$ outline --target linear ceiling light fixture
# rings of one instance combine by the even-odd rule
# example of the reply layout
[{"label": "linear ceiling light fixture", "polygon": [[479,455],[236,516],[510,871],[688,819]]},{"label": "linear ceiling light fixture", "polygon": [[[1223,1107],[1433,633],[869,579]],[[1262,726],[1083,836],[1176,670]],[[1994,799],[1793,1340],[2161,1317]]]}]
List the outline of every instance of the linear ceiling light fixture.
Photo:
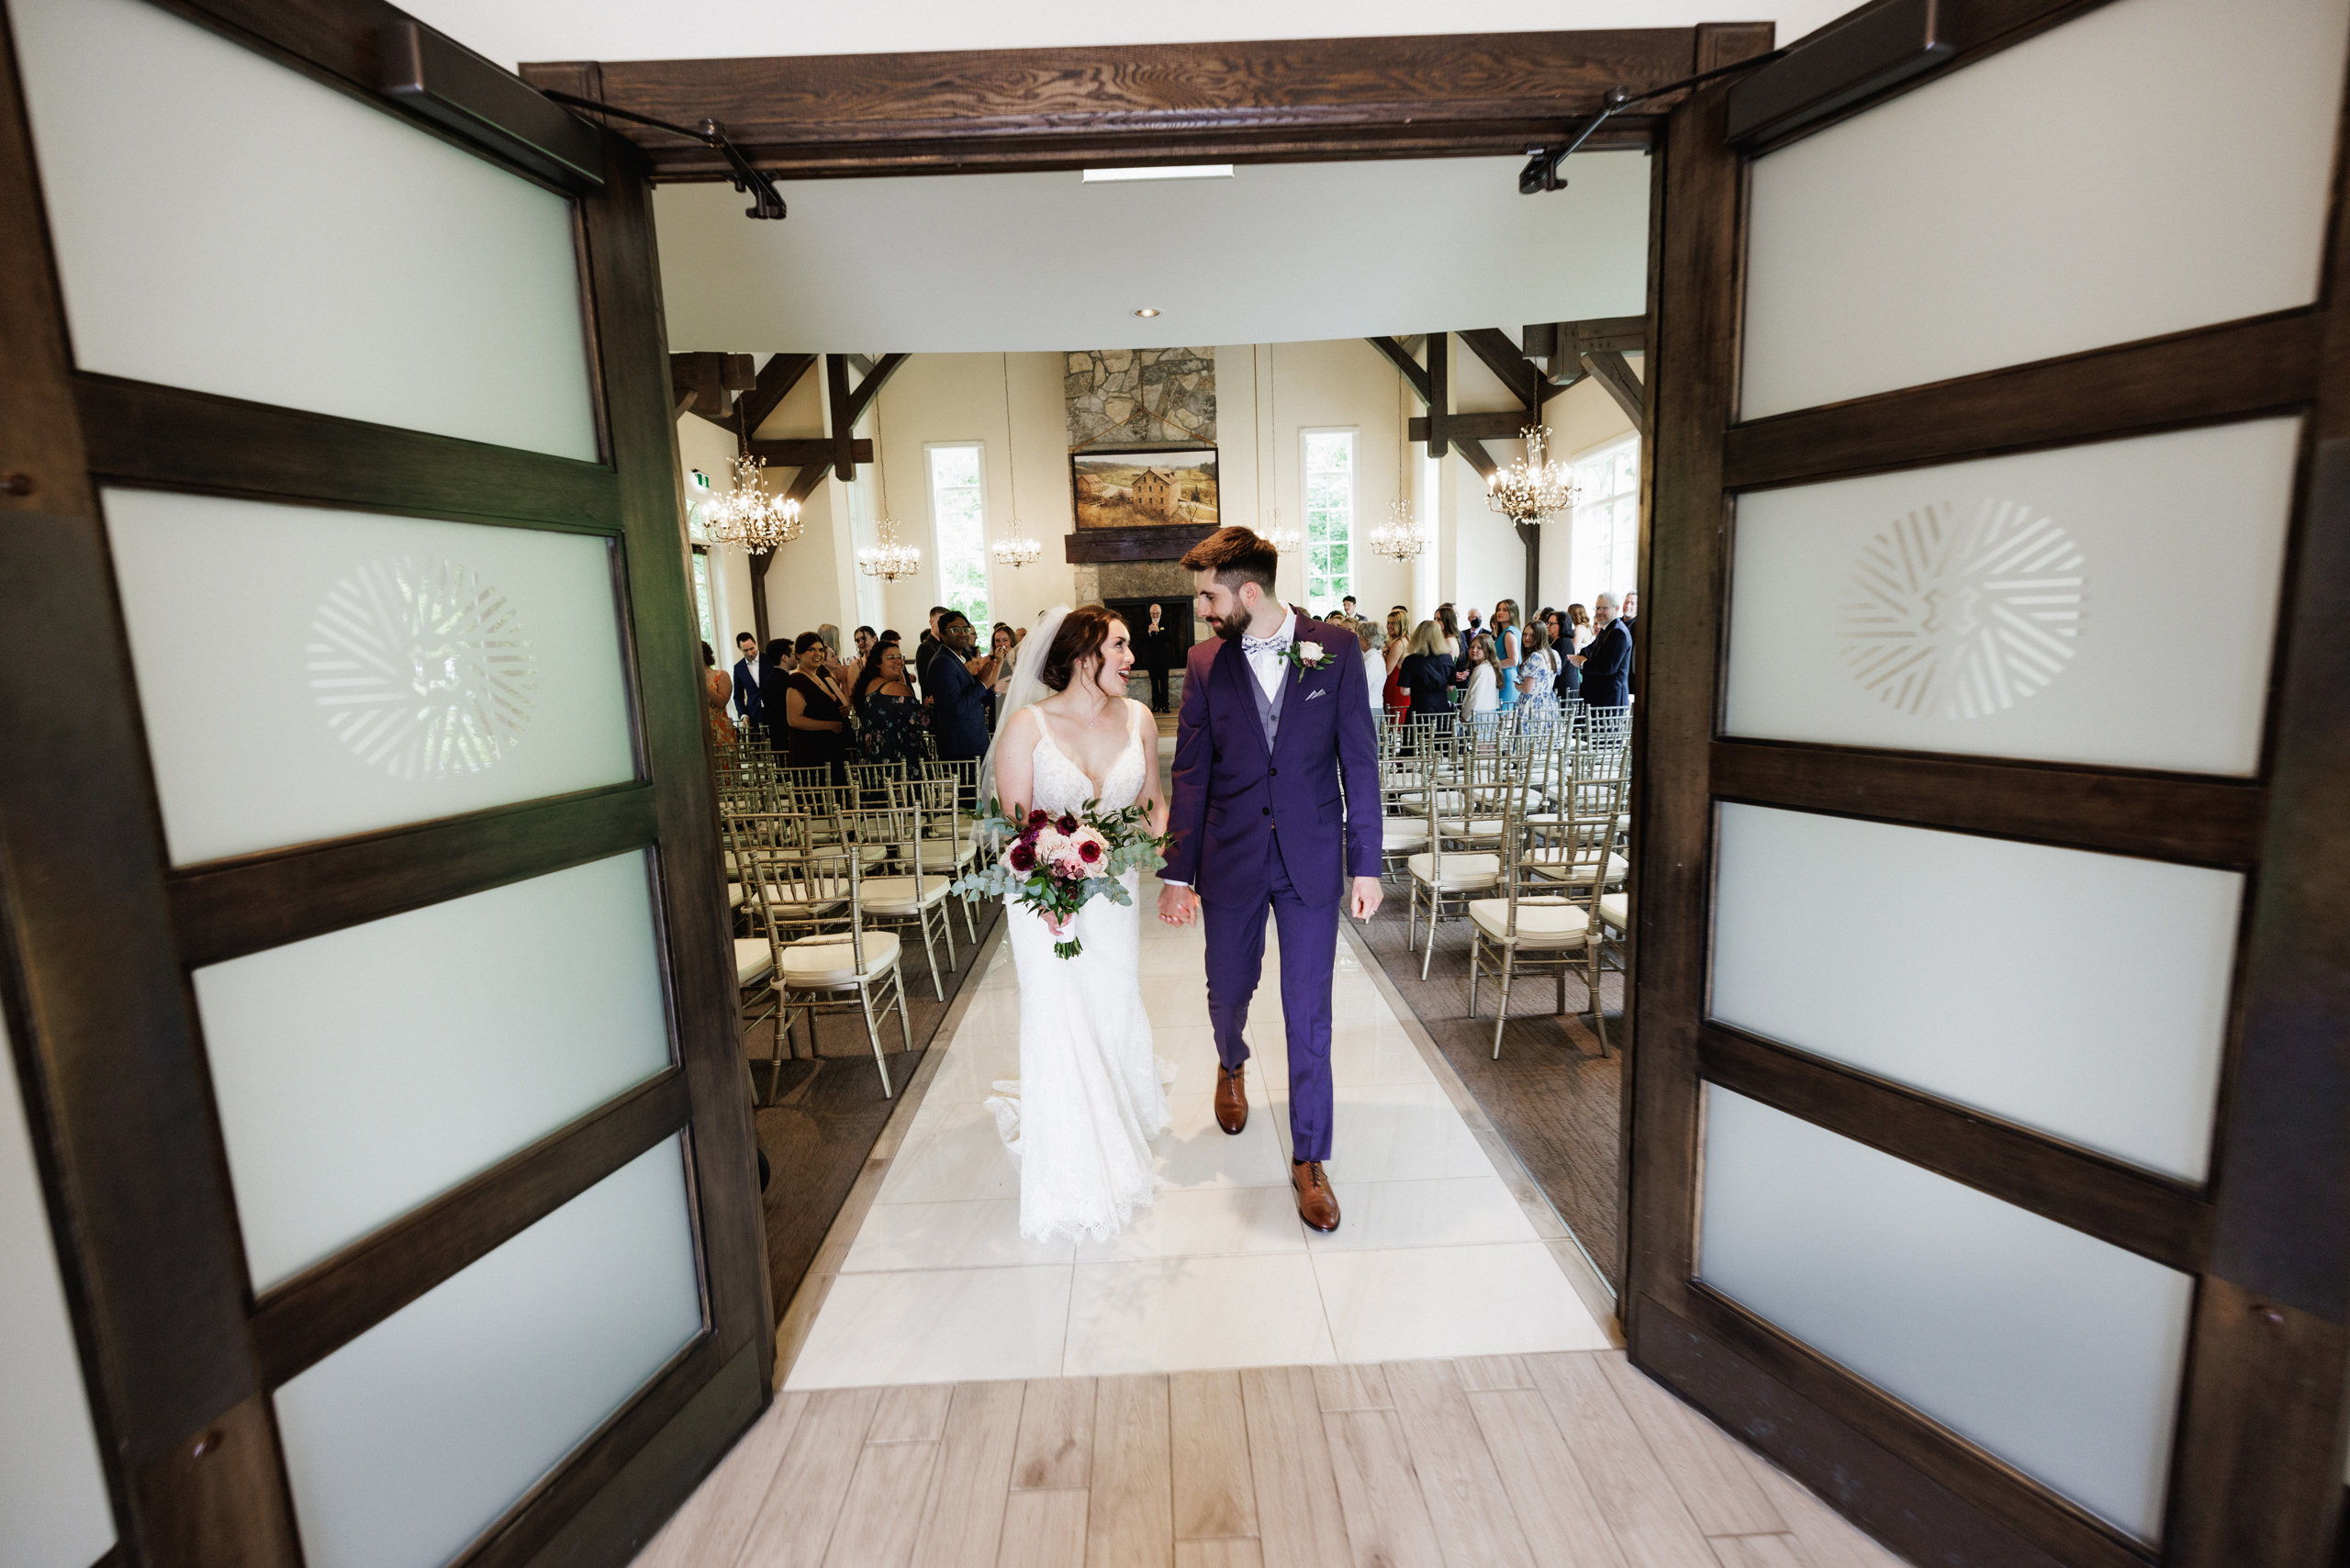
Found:
[{"label": "linear ceiling light fixture", "polygon": [[1182,164],[1117,168],[1086,169],[1082,172],[1082,183],[1114,183],[1140,181],[1184,180],[1234,177],[1234,165],[1230,164]]}]

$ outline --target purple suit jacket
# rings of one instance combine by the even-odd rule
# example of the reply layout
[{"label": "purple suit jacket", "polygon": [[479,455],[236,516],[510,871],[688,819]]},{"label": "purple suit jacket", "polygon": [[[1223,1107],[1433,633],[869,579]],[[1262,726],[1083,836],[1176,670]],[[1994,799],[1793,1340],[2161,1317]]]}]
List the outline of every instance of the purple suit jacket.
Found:
[{"label": "purple suit jacket", "polygon": [[1382,854],[1376,737],[1359,641],[1351,633],[1292,616],[1293,634],[1325,646],[1322,666],[1300,676],[1290,670],[1274,749],[1269,755],[1249,669],[1238,640],[1212,639],[1191,649],[1177,734],[1169,823],[1174,838],[1162,875],[1192,885],[1205,902],[1222,905],[1261,903],[1270,893],[1267,838],[1276,842],[1292,886],[1304,902],[1318,907],[1339,900],[1348,876],[1379,876]]}]

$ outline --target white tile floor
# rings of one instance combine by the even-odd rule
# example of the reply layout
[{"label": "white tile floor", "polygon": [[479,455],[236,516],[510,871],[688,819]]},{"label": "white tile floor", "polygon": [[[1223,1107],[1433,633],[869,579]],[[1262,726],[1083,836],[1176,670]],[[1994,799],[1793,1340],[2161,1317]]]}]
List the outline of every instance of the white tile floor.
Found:
[{"label": "white tile floor", "polygon": [[1273,950],[1251,1017],[1250,1123],[1239,1137],[1224,1136],[1211,1116],[1214,1053],[1207,1023],[1200,928],[1167,929],[1150,917],[1158,888],[1146,882],[1142,974],[1158,1055],[1178,1063],[1170,1129],[1156,1145],[1165,1187],[1149,1213],[1108,1243],[1028,1243],[1017,1232],[1019,1170],[981,1103],[996,1079],[1017,1076],[1018,994],[1009,950],[999,946],[931,1081],[787,1378],[789,1389],[1383,1361],[1605,1349],[1609,1339],[1570,1284],[1559,1260],[1348,946],[1341,943],[1334,981],[1335,1149],[1327,1167],[1345,1215],[1337,1234],[1311,1234],[1297,1221],[1289,1188],[1286,1074]]}]

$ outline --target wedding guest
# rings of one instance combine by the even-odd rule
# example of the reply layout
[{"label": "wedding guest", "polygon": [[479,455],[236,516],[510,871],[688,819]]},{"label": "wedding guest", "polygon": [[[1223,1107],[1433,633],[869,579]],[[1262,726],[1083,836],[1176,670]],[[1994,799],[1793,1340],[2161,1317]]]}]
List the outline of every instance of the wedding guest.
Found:
[{"label": "wedding guest", "polygon": [[1583,673],[1583,696],[1588,708],[1620,708],[1629,705],[1629,678],[1633,656],[1631,634],[1618,618],[1615,595],[1604,593],[1596,597],[1594,606],[1595,633],[1585,652],[1572,656]]},{"label": "wedding guest", "polygon": [[1494,662],[1498,684],[1498,701],[1503,707],[1514,704],[1517,697],[1517,669],[1521,661],[1522,641],[1518,620],[1518,605],[1513,598],[1497,600],[1493,616],[1491,631],[1495,645]]},{"label": "wedding guest", "polygon": [[785,683],[797,667],[792,641],[777,637],[765,644],[760,655],[757,683],[760,689],[763,715],[762,729],[772,750],[787,754],[789,743],[784,709]]},{"label": "wedding guest", "polygon": [[791,646],[796,666],[783,683],[789,767],[830,766],[836,780],[845,777],[841,767],[849,751],[847,699],[830,674],[826,645],[817,632],[802,633]]},{"label": "wedding guest", "polygon": [[831,675],[835,685],[845,691],[855,677],[856,667],[841,658],[841,634],[838,626],[829,623],[822,623],[816,633],[825,646],[827,657],[827,673]]},{"label": "wedding guest", "polygon": [[1409,652],[1410,628],[1404,610],[1398,608],[1388,612],[1385,628],[1386,644],[1383,650],[1385,668],[1380,686],[1382,703],[1390,714],[1399,722],[1408,713],[1410,700],[1402,673],[1402,662]]},{"label": "wedding guest", "polygon": [[739,657],[733,668],[733,700],[747,732],[754,734],[764,733],[765,724],[760,694],[758,645],[752,633],[739,633],[734,642]]},{"label": "wedding guest", "polygon": [[947,607],[934,604],[929,610],[927,627],[918,642],[912,666],[914,677],[927,693],[929,661],[939,646],[937,630],[941,618],[948,612]]},{"label": "wedding guest", "polygon": [[1448,645],[1446,654],[1457,663],[1460,661],[1464,652],[1460,641],[1460,626],[1453,605],[1448,601],[1438,606],[1435,617]]},{"label": "wedding guest", "polygon": [[1583,653],[1593,638],[1594,632],[1589,612],[1583,605],[1578,602],[1569,604],[1563,614],[1563,622],[1558,648],[1562,666],[1560,682],[1562,696],[1580,696],[1583,678],[1580,663],[1566,655]]},{"label": "wedding guest", "polygon": [[1550,651],[1549,632],[1543,622],[1537,620],[1526,628],[1516,683],[1519,704],[1555,704],[1555,683],[1556,657]]},{"label": "wedding guest", "polygon": [[860,666],[868,657],[877,640],[875,629],[868,625],[859,625],[853,633],[857,651],[856,660]]},{"label": "wedding guest", "polygon": [[906,663],[900,646],[881,644],[865,664],[851,694],[852,704],[860,720],[859,742],[863,760],[874,763],[916,763],[924,759],[923,739],[926,716],[907,678]]},{"label": "wedding guest", "polygon": [[986,706],[988,726],[990,735],[995,731],[1002,698],[1008,692],[1013,678],[1014,651],[1018,641],[1017,632],[1007,623],[998,622],[991,628],[990,651],[982,678],[988,692]]},{"label": "wedding guest", "polygon": [[1451,717],[1450,687],[1455,661],[1439,622],[1432,619],[1422,621],[1414,632],[1405,655],[1398,669],[1408,693],[1410,716],[1416,720],[1436,717],[1440,725],[1449,725]]},{"label": "wedding guest", "polygon": [[931,727],[940,758],[947,760],[975,759],[985,754],[988,743],[984,688],[977,670],[985,665],[984,657],[973,657],[976,634],[967,616],[950,609],[939,619],[939,644],[933,655],[923,687],[931,711]]},{"label": "wedding guest", "polygon": [[1351,595],[1347,595],[1342,598],[1340,608],[1346,621],[1352,622],[1357,619],[1357,599]]},{"label": "wedding guest", "polygon": [[721,752],[732,752],[739,739],[733,724],[727,715],[727,708],[733,696],[733,684],[730,675],[717,668],[714,650],[708,642],[701,642],[700,647],[705,667],[704,680],[712,747]]},{"label": "wedding guest", "polygon": [[1469,641],[1469,675],[1461,707],[1462,712],[1474,715],[1496,711],[1500,705],[1494,641],[1489,633],[1479,632],[1471,633]]},{"label": "wedding guest", "polygon": [[1367,696],[1373,711],[1375,721],[1383,705],[1383,692],[1387,675],[1385,655],[1386,637],[1384,632],[1367,622],[1357,622],[1352,623],[1362,651]]},{"label": "wedding guest", "polygon": [[1152,711],[1164,713],[1169,711],[1171,673],[1176,664],[1186,655],[1176,644],[1176,633],[1165,621],[1162,604],[1153,603],[1148,608],[1147,624],[1134,635],[1135,650],[1150,683]]}]

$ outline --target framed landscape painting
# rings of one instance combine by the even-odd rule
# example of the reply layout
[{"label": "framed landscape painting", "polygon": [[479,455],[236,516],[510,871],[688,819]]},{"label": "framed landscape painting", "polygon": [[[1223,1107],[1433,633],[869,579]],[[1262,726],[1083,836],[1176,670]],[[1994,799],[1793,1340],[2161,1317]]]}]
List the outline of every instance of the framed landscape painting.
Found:
[{"label": "framed landscape painting", "polygon": [[1077,525],[1080,530],[1157,526],[1218,526],[1217,448],[1210,445],[1119,452],[1091,450],[1070,454]]}]

